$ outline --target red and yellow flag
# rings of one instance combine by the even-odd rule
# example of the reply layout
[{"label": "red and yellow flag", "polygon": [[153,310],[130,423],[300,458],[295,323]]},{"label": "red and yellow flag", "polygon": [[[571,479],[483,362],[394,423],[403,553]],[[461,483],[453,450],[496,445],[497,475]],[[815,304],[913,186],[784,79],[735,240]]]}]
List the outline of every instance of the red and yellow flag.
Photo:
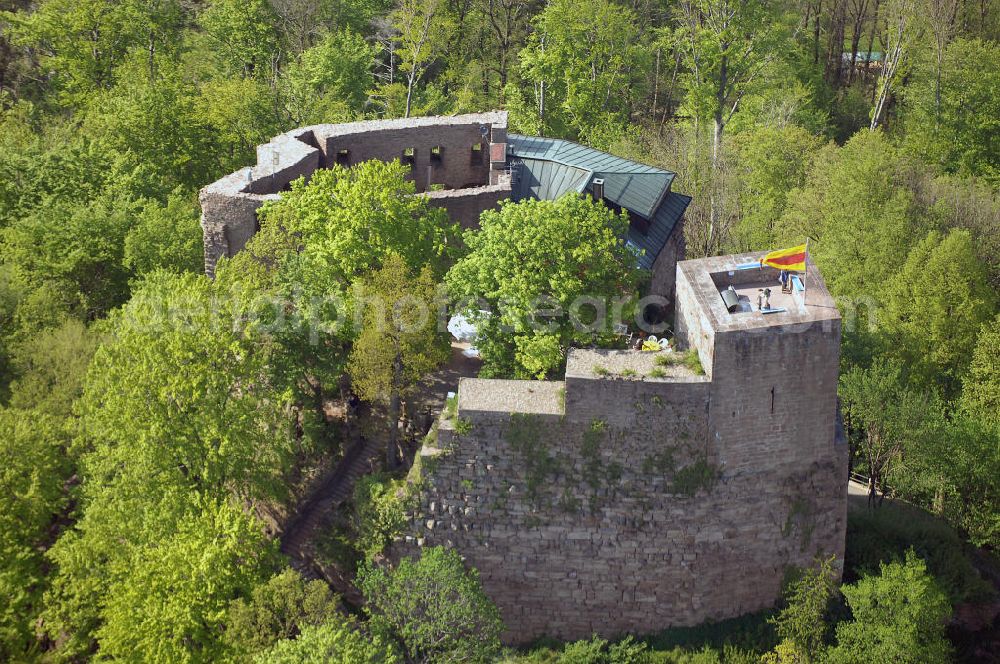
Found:
[{"label": "red and yellow flag", "polygon": [[803,244],[794,247],[773,251],[765,255],[761,260],[761,265],[765,265],[784,270],[805,272],[806,267],[807,244]]}]

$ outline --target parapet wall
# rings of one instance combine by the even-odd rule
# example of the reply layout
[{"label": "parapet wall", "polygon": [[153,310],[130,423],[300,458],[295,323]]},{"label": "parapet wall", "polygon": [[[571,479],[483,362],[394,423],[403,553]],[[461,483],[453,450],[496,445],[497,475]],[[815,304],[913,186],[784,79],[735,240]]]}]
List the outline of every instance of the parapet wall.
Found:
[{"label": "parapet wall", "polygon": [[433,205],[446,209],[454,220],[466,227],[474,225],[483,210],[492,208],[501,200],[510,196],[510,179],[506,169],[507,116],[505,111],[444,117],[416,118],[316,125],[284,133],[257,148],[257,164],[233,173],[203,188],[200,194],[205,251],[205,271],[212,277],[218,259],[235,255],[258,230],[257,210],[269,199],[277,198],[296,178],[309,176],[319,168],[329,168],[336,164],[348,166],[372,159],[387,161],[398,159],[411,165],[411,176],[418,193],[429,192]]},{"label": "parapet wall", "polygon": [[512,643],[524,643],[542,636],[570,639],[649,632],[733,617],[775,605],[788,568],[812,565],[816,558],[833,556],[842,564],[846,523],[847,444],[837,426],[836,389],[840,317],[828,309],[817,285],[817,307],[791,313],[784,321],[759,314],[734,322],[720,317],[709,297],[720,297],[708,274],[718,266],[691,261],[678,268],[678,325],[701,356],[707,375],[700,375],[678,363],[655,361],[656,353],[571,349],[564,382],[462,379],[456,415],[440,422],[438,448],[422,456],[423,489],[406,537],[394,545],[395,555],[411,555],[432,544],[455,547],[479,572],[486,591],[499,606]]}]

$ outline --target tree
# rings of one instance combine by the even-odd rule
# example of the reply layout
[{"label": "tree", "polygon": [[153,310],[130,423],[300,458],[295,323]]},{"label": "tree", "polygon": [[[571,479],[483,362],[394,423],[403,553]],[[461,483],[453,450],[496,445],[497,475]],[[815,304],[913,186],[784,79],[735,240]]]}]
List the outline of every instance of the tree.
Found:
[{"label": "tree", "polygon": [[338,599],[323,580],[305,581],[297,571],[288,568],[252,590],[249,599],[238,598],[230,604],[226,621],[225,641],[234,657],[248,661],[253,655],[267,650],[282,640],[294,638],[307,628],[319,626],[338,617]]},{"label": "tree", "polygon": [[128,296],[128,276],[122,262],[124,239],[130,226],[132,207],[128,201],[117,200],[109,196],[103,196],[89,202],[55,201],[53,205],[38,208],[0,232],[0,239],[4,252],[3,261],[12,267],[32,290],[48,285],[77,302],[85,317],[96,317],[123,303]]},{"label": "tree", "polygon": [[1000,357],[995,350],[1000,347],[1000,315],[983,325],[977,338],[969,371],[964,380],[961,398],[962,409],[971,416],[977,418],[990,425],[1000,425]]},{"label": "tree", "polygon": [[68,437],[58,417],[35,411],[0,408],[0,548],[0,590],[5,600],[0,612],[0,656],[6,661],[24,661],[34,649],[34,623],[40,611],[42,594],[47,584],[43,552],[51,543],[52,535],[50,529],[54,520],[67,507],[70,497],[63,486],[72,473],[72,465],[66,451]]},{"label": "tree", "polygon": [[790,190],[803,186],[812,160],[821,147],[819,140],[797,125],[789,125],[781,128],[761,127],[733,135],[734,159],[738,173],[739,186],[738,193],[740,216],[730,233],[732,237],[727,243],[736,252],[767,249],[802,240],[790,236],[780,223],[783,214],[787,207]]},{"label": "tree", "polygon": [[881,498],[875,503],[879,491],[885,496],[887,480],[905,458],[905,451],[919,441],[924,423],[936,404],[928,404],[928,398],[905,387],[899,369],[879,359],[871,368],[856,367],[841,376],[839,393],[842,400],[848,431],[856,434],[857,450],[864,462],[870,478],[869,493],[869,506],[881,503]]},{"label": "tree", "polygon": [[296,639],[279,641],[272,649],[257,656],[254,660],[255,664],[396,664],[401,661],[397,656],[393,647],[380,637],[365,634],[350,620],[328,622],[322,625],[305,627]]},{"label": "tree", "polygon": [[412,270],[430,264],[435,275],[440,274],[457,238],[457,227],[449,222],[444,210],[431,207],[426,197],[416,196],[413,181],[405,179],[409,169],[396,161],[387,163],[373,160],[346,169],[338,167],[316,171],[307,183],[304,179],[293,181],[291,191],[261,210],[263,237],[253,239],[257,256],[277,259],[288,277],[299,284],[320,283],[325,293],[338,285],[346,287],[357,279],[379,269],[390,252],[398,254]]},{"label": "tree", "polygon": [[202,272],[204,259],[200,221],[200,210],[193,196],[183,194],[181,190],[175,190],[168,198],[165,204],[152,201],[147,203],[140,212],[136,224],[125,234],[123,262],[139,279],[158,270],[174,272]]},{"label": "tree", "polygon": [[354,523],[357,534],[355,545],[369,560],[373,559],[379,554],[398,536],[402,534],[406,524],[406,510],[405,493],[407,489],[406,480],[393,481],[388,475],[377,473],[360,478],[356,483],[353,494],[354,516]]},{"label": "tree", "polygon": [[819,153],[809,171],[805,186],[788,193],[789,204],[780,224],[798,238],[811,237],[810,248],[832,293],[836,296],[869,299],[876,305],[885,297],[886,285],[892,283],[903,264],[915,237],[922,237],[927,232],[926,221],[915,208],[910,181],[915,166],[897,151],[883,133],[859,132],[840,149],[830,145]]},{"label": "tree", "polygon": [[1000,180],[1000,150],[992,139],[997,130],[996,118],[1000,116],[1000,92],[991,84],[1000,74],[1000,47],[996,43],[977,40],[957,39],[945,48],[939,73],[929,71],[926,67],[918,68],[911,82],[903,91],[904,104],[903,123],[906,130],[906,146],[914,152],[952,172],[984,178],[995,186]]},{"label": "tree", "polygon": [[[632,295],[638,278],[636,257],[623,241],[628,224],[627,217],[579,195],[569,194],[555,201],[524,200],[518,203],[502,202],[500,209],[483,212],[480,230],[467,232],[465,239],[469,254],[454,265],[446,278],[451,294],[477,325],[477,346],[484,361],[483,374],[495,376],[542,377],[559,368],[571,343],[590,344],[609,334],[616,314],[612,298]],[[484,306],[490,309],[489,316],[480,314]],[[566,312],[579,318],[576,322]]]},{"label": "tree", "polygon": [[[781,23],[766,4],[749,0],[688,0],[679,4],[677,12],[678,27],[674,37],[687,69],[686,80],[688,96],[684,103],[697,119],[710,119],[713,125],[712,142],[712,170],[714,174],[722,161],[724,129],[737,111],[744,96],[756,83],[767,65],[776,54],[781,44]],[[713,190],[709,224],[704,251],[707,256],[716,253],[721,203]]]},{"label": "tree", "polygon": [[527,37],[530,6],[528,0],[478,0],[479,10],[488,25],[488,39],[482,46],[482,55],[488,68],[492,68],[497,75],[501,103],[509,79],[512,61],[515,57],[514,49]]},{"label": "tree", "polygon": [[108,0],[43,0],[33,12],[6,12],[4,18],[12,24],[12,43],[35,52],[48,80],[45,84],[55,93],[51,97],[69,106],[85,105],[93,91],[110,88],[116,81],[119,67],[133,49],[140,49],[148,68],[144,72],[149,79],[155,78],[156,71],[152,63],[157,53],[175,53],[180,40],[180,31],[183,25],[180,4],[174,0],[126,0],[119,2]]},{"label": "tree", "polygon": [[77,319],[67,319],[61,325],[32,334],[14,349],[13,358],[18,374],[11,387],[10,405],[27,411],[31,409],[61,418],[67,417],[71,412],[72,403],[81,395],[87,371],[99,339],[98,333],[89,329]]},{"label": "tree", "polygon": [[296,125],[320,122],[347,121],[363,110],[374,81],[372,73],[375,55],[375,51],[360,34],[348,30],[326,34],[318,43],[302,53],[297,61],[290,64],[286,69],[286,92]]},{"label": "tree", "polygon": [[292,435],[294,413],[284,388],[273,383],[267,345],[261,342],[252,323],[241,319],[240,301],[216,296],[215,284],[202,275],[150,275],[129,303],[110,320],[114,332],[96,352],[78,408],[82,423],[75,447],[81,450],[81,516],[48,553],[57,570],[47,597],[44,628],[58,640],[60,657],[76,657],[98,645],[110,656],[171,660],[211,659],[221,651],[221,627],[228,603],[270,575],[276,551],[259,524],[243,507],[287,496],[291,458],[308,450],[311,440]]},{"label": "tree", "polygon": [[398,53],[400,67],[404,70],[406,78],[406,99],[404,117],[410,117],[415,85],[429,65],[441,55],[453,29],[452,23],[445,0],[400,0],[398,6],[389,17],[396,33],[392,38],[397,47],[392,56]]},{"label": "tree", "polygon": [[395,637],[410,660],[425,662],[488,662],[498,653],[503,625],[497,609],[483,591],[475,571],[466,571],[457,552],[439,547],[423,549],[420,560],[403,559],[395,569],[387,570],[368,565],[359,572],[359,587],[368,602],[365,609],[377,634],[382,631]]},{"label": "tree", "polygon": [[951,661],[951,647],[944,634],[945,625],[951,614],[951,607],[945,594],[927,571],[926,564],[910,550],[903,561],[881,564],[881,574],[863,578],[855,584],[841,587],[853,615],[853,620],[840,623],[836,630],[837,645],[828,652],[828,660],[835,663],[867,661],[909,663],[942,663]]},{"label": "tree", "polygon": [[213,0],[199,15],[199,23],[217,46],[217,51],[229,72],[248,78],[257,78],[261,80],[274,80],[280,55],[281,46],[276,26],[277,22],[274,10],[266,0]]},{"label": "tree", "polygon": [[785,592],[785,598],[787,605],[771,622],[775,625],[778,636],[790,645],[796,656],[796,660],[807,664],[820,655],[828,628],[826,620],[831,600],[837,593],[834,579],[839,576],[833,569],[832,560],[823,560],[814,568],[807,569]]},{"label": "tree", "polygon": [[397,462],[399,425],[402,398],[428,373],[447,360],[449,356],[448,338],[438,325],[437,286],[430,268],[425,266],[418,274],[411,271],[400,256],[390,253],[381,269],[361,282],[362,291],[356,292],[357,306],[364,307],[363,324],[348,361],[348,369],[353,387],[362,399],[384,403],[388,408],[387,422],[388,432],[386,455],[388,467],[393,468]]},{"label": "tree", "polygon": [[537,111],[537,125],[542,134],[580,138],[598,147],[606,148],[624,132],[633,103],[638,97],[649,59],[649,48],[640,41],[636,15],[630,9],[605,0],[587,0],[583,2],[557,0],[548,4],[535,20],[535,31],[520,54],[522,76],[533,85],[533,98]]},{"label": "tree", "polygon": [[876,96],[869,129],[873,132],[881,126],[884,112],[898,79],[902,76],[905,60],[909,55],[909,48],[919,32],[917,24],[919,18],[917,0],[888,0],[883,10],[888,25],[884,58],[876,89]]},{"label": "tree", "polygon": [[957,396],[971,360],[978,332],[995,310],[996,298],[988,284],[986,271],[977,258],[969,231],[953,229],[946,237],[933,231],[911,250],[901,272],[893,281],[889,289],[884,323],[888,333],[895,341],[900,357],[910,368],[911,381],[925,390],[938,385],[948,399]]},{"label": "tree", "polygon": [[210,501],[202,510],[178,520],[175,531],[161,539],[132,547],[123,567],[112,578],[101,608],[103,622],[95,633],[102,656],[120,659],[135,658],[147,661],[194,662],[216,661],[224,651],[220,636],[227,606],[234,597],[250,593],[275,563],[276,545],[265,537],[259,522],[228,501]]},{"label": "tree", "polygon": [[213,283],[202,275],[151,275],[115,320],[114,335],[96,352],[80,406],[87,442],[94,451],[87,455],[90,478],[110,485],[133,481],[141,485],[146,474],[155,469],[162,480],[210,496],[236,495],[250,500],[284,496],[287,489],[281,479],[288,457],[296,451],[285,410],[287,395],[272,390],[266,346],[257,345],[252,328],[241,328],[236,303],[214,298]]}]

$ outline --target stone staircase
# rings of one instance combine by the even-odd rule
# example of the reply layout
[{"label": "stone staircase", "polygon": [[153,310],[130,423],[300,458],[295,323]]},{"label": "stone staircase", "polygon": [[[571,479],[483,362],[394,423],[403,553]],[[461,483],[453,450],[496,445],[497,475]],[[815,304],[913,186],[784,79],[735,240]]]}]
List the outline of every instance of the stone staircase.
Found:
[{"label": "stone staircase", "polygon": [[363,598],[350,580],[344,576],[343,571],[322,563],[316,554],[314,543],[319,530],[323,527],[327,515],[351,497],[356,480],[364,474],[370,473],[383,453],[381,445],[377,442],[358,437],[351,445],[327,481],[302,505],[296,518],[291,521],[281,537],[281,551],[290,558],[292,567],[308,579],[323,579],[339,594],[348,605],[359,608],[363,603]]}]

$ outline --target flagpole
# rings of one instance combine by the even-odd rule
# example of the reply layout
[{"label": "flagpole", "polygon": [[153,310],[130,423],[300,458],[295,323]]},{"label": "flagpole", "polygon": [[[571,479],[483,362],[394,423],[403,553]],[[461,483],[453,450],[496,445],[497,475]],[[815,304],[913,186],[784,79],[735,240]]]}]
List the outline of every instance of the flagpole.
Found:
[{"label": "flagpole", "polygon": [[804,264],[805,270],[802,281],[803,285],[803,305],[806,306],[807,286],[807,272],[808,268],[807,264],[809,257],[808,251],[809,247],[809,236],[807,236],[805,247],[805,257]]}]

